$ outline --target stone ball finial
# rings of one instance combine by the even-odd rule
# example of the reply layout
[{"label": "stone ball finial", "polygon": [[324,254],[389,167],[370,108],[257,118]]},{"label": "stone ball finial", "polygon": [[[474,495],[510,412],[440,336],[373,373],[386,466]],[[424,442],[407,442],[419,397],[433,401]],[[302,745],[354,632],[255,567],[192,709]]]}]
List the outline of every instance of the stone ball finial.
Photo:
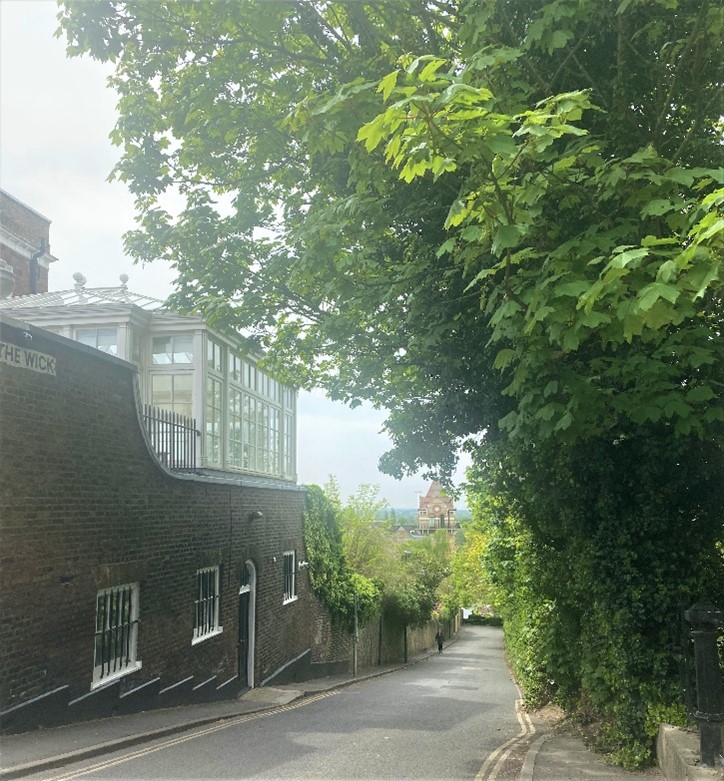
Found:
[{"label": "stone ball finial", "polygon": [[121,274],[119,278],[122,285],[124,287],[126,286],[129,280],[129,276],[127,274],[123,273],[124,274]]}]

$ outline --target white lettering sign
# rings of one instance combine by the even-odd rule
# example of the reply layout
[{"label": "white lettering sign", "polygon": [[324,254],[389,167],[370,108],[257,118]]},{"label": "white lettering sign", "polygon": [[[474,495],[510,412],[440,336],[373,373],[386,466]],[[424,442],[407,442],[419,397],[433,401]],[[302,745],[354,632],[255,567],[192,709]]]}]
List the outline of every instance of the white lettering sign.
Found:
[{"label": "white lettering sign", "polygon": [[9,343],[0,342],[0,362],[21,368],[27,369],[41,373],[56,376],[56,361],[55,357],[33,350],[31,350]]}]

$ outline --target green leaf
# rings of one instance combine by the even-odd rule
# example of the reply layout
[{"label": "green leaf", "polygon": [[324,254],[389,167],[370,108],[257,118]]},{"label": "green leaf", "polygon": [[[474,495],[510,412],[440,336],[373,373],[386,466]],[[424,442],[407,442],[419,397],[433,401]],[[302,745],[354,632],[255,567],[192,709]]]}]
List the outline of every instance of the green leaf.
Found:
[{"label": "green leaf", "polygon": [[544,397],[546,398],[557,392],[559,383],[554,380],[547,383],[547,384],[544,390]]},{"label": "green leaf", "polygon": [[460,225],[469,214],[469,207],[467,201],[457,198],[452,204],[449,210],[444,226],[447,229]]},{"label": "green leaf", "polygon": [[382,93],[383,99],[386,101],[396,87],[399,75],[399,71],[393,71],[383,78],[378,85],[377,91]]},{"label": "green leaf", "polygon": [[580,336],[578,332],[573,329],[569,329],[565,332],[562,344],[562,349],[566,352],[572,352],[578,349],[580,342]]},{"label": "green leaf", "polygon": [[700,385],[692,388],[686,393],[686,398],[687,402],[694,403],[706,402],[717,397],[712,388],[706,385]]},{"label": "green leaf", "polygon": [[573,421],[573,416],[570,411],[566,411],[563,416],[559,419],[554,428],[555,431],[563,431],[567,429],[572,425]]},{"label": "green leaf", "polygon": [[641,260],[649,255],[649,249],[644,247],[630,248],[624,246],[622,247],[617,247],[613,258],[608,265],[607,269],[615,268],[622,269],[626,267],[630,264]]},{"label": "green leaf", "polygon": [[497,356],[495,358],[493,366],[497,369],[503,369],[508,367],[512,361],[515,355],[515,351],[511,349],[507,348],[498,352]]},{"label": "green leaf", "polygon": [[503,250],[513,248],[519,244],[522,234],[521,229],[516,225],[509,224],[498,227],[494,235],[492,246],[492,250],[494,254],[499,255]]},{"label": "green leaf", "polygon": [[637,302],[640,310],[645,311],[649,309],[661,298],[663,298],[671,303],[675,303],[681,292],[676,287],[660,282],[653,282],[641,289],[637,297]]},{"label": "green leaf", "polygon": [[674,210],[676,207],[669,199],[655,199],[650,201],[644,205],[641,211],[642,216],[660,216]]},{"label": "green leaf", "polygon": [[566,283],[556,286],[555,291],[557,295],[573,297],[577,298],[585,292],[589,290],[590,285],[587,281],[581,280]]},{"label": "green leaf", "polygon": [[498,134],[487,140],[486,139],[486,144],[491,151],[495,154],[506,156],[514,156],[518,151],[518,146],[510,135]]},{"label": "green leaf", "polygon": [[443,59],[432,59],[422,70],[419,74],[420,81],[425,82],[434,80],[438,70],[447,62]]}]

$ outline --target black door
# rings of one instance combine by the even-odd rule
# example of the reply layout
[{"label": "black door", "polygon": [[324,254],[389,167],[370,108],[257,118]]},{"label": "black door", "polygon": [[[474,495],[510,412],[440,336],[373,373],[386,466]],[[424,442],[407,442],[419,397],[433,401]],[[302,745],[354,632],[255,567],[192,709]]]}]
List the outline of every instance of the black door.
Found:
[{"label": "black door", "polygon": [[249,573],[246,563],[241,567],[240,578],[239,601],[238,632],[238,664],[239,678],[241,687],[248,687],[249,683],[248,676],[249,642],[249,622],[251,591],[249,580]]}]

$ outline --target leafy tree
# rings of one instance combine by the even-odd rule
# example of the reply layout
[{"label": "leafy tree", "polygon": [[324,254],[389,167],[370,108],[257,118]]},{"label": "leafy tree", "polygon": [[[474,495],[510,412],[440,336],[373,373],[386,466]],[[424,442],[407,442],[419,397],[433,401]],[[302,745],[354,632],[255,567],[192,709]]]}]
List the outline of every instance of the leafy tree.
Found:
[{"label": "leafy tree", "polygon": [[[526,436],[574,439],[603,433],[614,438],[626,425],[669,420],[677,433],[706,435],[721,428],[721,239],[719,154],[722,20],[716,3],[707,0],[515,1],[332,3],[259,3],[116,0],[98,4],[67,1],[60,17],[72,51],[115,62],[120,118],[112,137],[124,152],[115,172],[136,195],[140,228],[127,236],[127,247],[139,260],[166,259],[179,271],[177,303],[202,310],[221,324],[250,328],[271,351],[276,367],[302,385],[322,384],[333,396],[355,404],[363,397],[393,410],[387,425],[395,446],[382,465],[396,475],[430,463],[444,473],[452,469],[455,445],[484,431],[504,430]],[[178,214],[167,206],[166,192],[177,193]]]},{"label": "leafy tree", "polygon": [[[379,486],[362,484],[345,504],[339,503],[339,521],[342,534],[343,545],[348,563],[353,570],[374,579],[380,579],[391,566],[392,546],[389,523],[376,520],[380,512],[387,507],[387,502],[379,496]],[[328,496],[339,496],[339,490],[335,479],[331,477],[324,489]]]},{"label": "leafy tree", "polygon": [[[381,466],[396,475],[426,467],[449,474],[461,443],[474,452],[473,498],[480,503],[486,565],[506,618],[506,634],[532,694],[592,705],[622,763],[636,765],[650,752],[642,703],[653,713],[674,698],[668,622],[677,602],[699,593],[702,571],[724,583],[715,541],[722,538],[721,496],[723,408],[721,114],[722,14],[713,0],[383,0],[373,3],[297,2],[261,3],[113,0],[95,3],[65,1],[59,18],[71,51],[114,62],[120,119],[112,137],[123,151],[115,173],[135,194],[139,228],[126,236],[126,247],[139,261],[166,260],[179,272],[175,304],[200,310],[221,327],[244,328],[265,348],[279,375],[302,386],[320,385],[352,406],[365,399],[392,410],[386,426],[395,444]],[[384,598],[407,623],[438,602],[414,556]]]},{"label": "leafy tree", "polygon": [[491,602],[490,589],[483,564],[487,541],[487,535],[476,526],[469,524],[464,529],[462,542],[456,549],[451,560],[453,586],[458,604],[468,608],[479,608]]},{"label": "leafy tree", "polygon": [[329,610],[332,617],[350,631],[354,628],[355,614],[360,625],[364,626],[378,612],[381,593],[373,581],[349,567],[344,551],[335,500],[330,500],[318,486],[311,485],[307,487],[307,499],[304,517],[304,534],[309,566],[309,574],[312,586],[316,594]]},{"label": "leafy tree", "polygon": [[324,505],[335,518],[335,528],[339,531],[334,547],[343,557],[346,566],[363,579],[375,584],[381,595],[382,611],[386,619],[401,626],[413,626],[422,625],[433,617],[450,617],[460,606],[449,578],[451,571],[451,550],[447,532],[440,532],[419,540],[398,541],[392,536],[389,522],[376,520],[387,502],[379,497],[379,487],[363,484],[345,503],[341,500],[338,483],[331,475],[322,492]]},{"label": "leafy tree", "polygon": [[[116,64],[112,85],[119,95],[119,121],[111,137],[123,152],[114,174],[136,195],[139,228],[126,236],[126,249],[140,261],[165,260],[179,272],[175,304],[201,310],[220,326],[245,328],[267,347],[276,372],[302,386],[323,385],[333,397],[355,404],[362,399],[397,410],[388,428],[402,450],[386,459],[386,468],[397,474],[434,462],[452,470],[455,443],[499,419],[512,406],[503,398],[503,410],[485,411],[500,400],[501,378],[487,370],[497,351],[486,347],[490,333],[474,292],[452,262],[435,254],[445,237],[444,222],[458,187],[420,180],[409,185],[355,140],[360,127],[383,107],[373,87],[405,52],[421,48],[444,54],[454,52],[457,4],[443,0],[430,4],[393,0],[374,3],[185,3],[166,0],[152,4],[132,0],[97,4],[64,2],[60,20],[72,54],[84,53]],[[353,110],[344,102],[356,95]]]},{"label": "leafy tree", "polygon": [[441,531],[433,535],[417,540],[396,544],[394,551],[394,568],[388,571],[384,582],[382,603],[384,615],[390,620],[402,626],[421,626],[433,617],[448,618],[459,608],[449,587],[448,578],[450,574],[450,548],[446,532]]}]

